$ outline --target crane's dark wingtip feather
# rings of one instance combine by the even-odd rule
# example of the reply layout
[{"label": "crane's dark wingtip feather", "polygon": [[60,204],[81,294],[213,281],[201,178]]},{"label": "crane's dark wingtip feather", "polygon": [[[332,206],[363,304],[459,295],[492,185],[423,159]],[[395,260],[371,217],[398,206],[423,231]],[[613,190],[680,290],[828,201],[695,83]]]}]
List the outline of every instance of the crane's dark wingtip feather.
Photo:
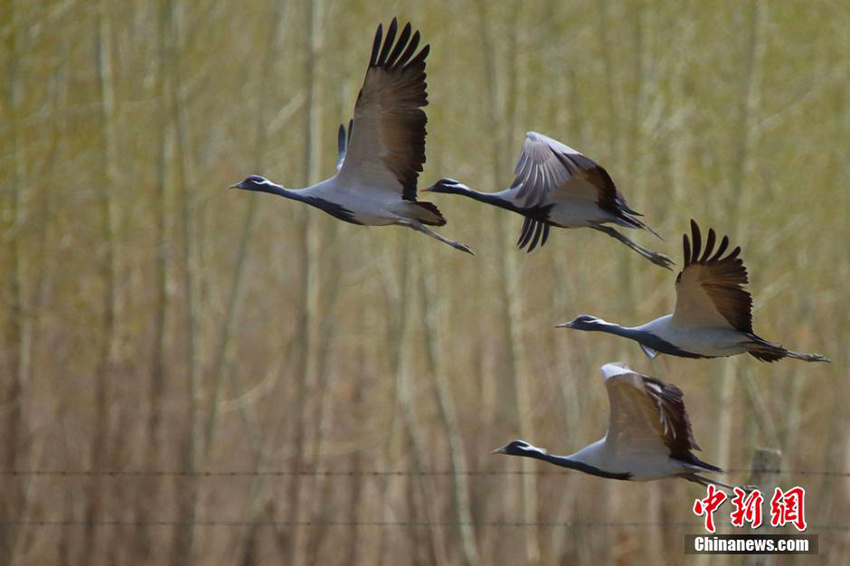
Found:
[{"label": "crane's dark wingtip feather", "polygon": [[535,225],[533,237],[528,249],[528,253],[530,253],[536,248],[542,232],[542,222],[536,222]]},{"label": "crane's dark wingtip feather", "polygon": [[414,66],[423,63],[427,57],[430,51],[430,44],[426,44],[416,56],[413,60],[410,61],[407,66]]},{"label": "crane's dark wingtip feather", "polygon": [[691,220],[692,236],[692,245],[693,245],[691,258],[691,262],[694,263],[698,262],[700,254],[702,247],[702,242],[701,233],[699,227],[695,221]]},{"label": "crane's dark wingtip feather", "polygon": [[411,26],[408,22],[404,27],[394,48],[387,58],[386,65],[389,67],[394,67],[400,55],[406,46],[411,33]]},{"label": "crane's dark wingtip feather", "polygon": [[393,68],[403,67],[408,64],[411,57],[418,47],[420,40],[420,35],[417,30],[413,35],[408,44],[407,47],[394,63]]},{"label": "crane's dark wingtip feather", "polygon": [[394,43],[397,31],[398,23],[395,17],[388,28],[384,43],[377,60],[377,66],[384,66],[387,61],[387,57]]},{"label": "crane's dark wingtip feather", "polygon": [[533,229],[534,223],[532,219],[525,217],[521,231],[520,236],[516,244],[519,249],[523,249],[527,244],[531,236],[531,233]]},{"label": "crane's dark wingtip feather", "polygon": [[708,262],[713,262],[718,260],[726,250],[728,248],[729,242],[728,236],[724,235],[719,246],[717,251]]},{"label": "crane's dark wingtip feather", "polygon": [[369,66],[372,67],[376,66],[378,57],[379,50],[382,42],[383,30],[382,24],[379,24],[376,32],[371,53]]},{"label": "crane's dark wingtip feather", "polygon": [[703,254],[699,261],[702,263],[706,262],[713,250],[716,238],[715,231],[710,227],[708,234]]}]

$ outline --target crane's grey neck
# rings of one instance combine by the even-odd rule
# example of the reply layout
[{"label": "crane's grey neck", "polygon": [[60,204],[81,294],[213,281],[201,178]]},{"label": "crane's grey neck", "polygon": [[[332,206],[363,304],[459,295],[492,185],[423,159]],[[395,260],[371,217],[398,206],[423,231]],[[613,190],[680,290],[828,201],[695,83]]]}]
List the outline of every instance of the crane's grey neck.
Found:
[{"label": "crane's grey neck", "polygon": [[518,211],[517,207],[506,197],[507,190],[494,193],[486,193],[474,190],[460,183],[448,183],[440,182],[429,190],[432,192],[463,195],[478,201],[514,211]]},{"label": "crane's grey neck", "polygon": [[576,470],[585,473],[605,478],[621,480],[627,480],[631,478],[631,473],[620,473],[608,472],[594,466],[585,463],[578,460],[573,457],[575,455],[563,456],[553,455],[542,449],[527,450],[522,453],[521,456],[527,457],[544,461],[560,467]]},{"label": "crane's grey neck", "polygon": [[302,202],[309,202],[305,195],[298,190],[288,189],[280,185],[268,181],[263,183],[259,183],[254,186],[257,188],[250,189],[259,192],[263,192]]},{"label": "crane's grey neck", "polygon": [[583,330],[596,331],[610,333],[637,341],[642,342],[652,336],[649,332],[633,327],[624,327],[617,324],[604,321],[600,319]]},{"label": "crane's grey neck", "polygon": [[646,346],[654,350],[665,354],[694,359],[705,358],[706,356],[683,350],[674,344],[667,341],[653,333],[640,327],[625,327],[599,319],[591,324],[579,329],[589,331],[596,331],[609,333],[630,339]]}]

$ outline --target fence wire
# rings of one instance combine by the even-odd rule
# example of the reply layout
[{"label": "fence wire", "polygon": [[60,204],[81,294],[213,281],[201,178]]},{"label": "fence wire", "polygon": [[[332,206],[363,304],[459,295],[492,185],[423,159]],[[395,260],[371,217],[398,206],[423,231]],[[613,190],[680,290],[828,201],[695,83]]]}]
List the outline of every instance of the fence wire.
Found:
[{"label": "fence wire", "polygon": [[[343,471],[337,470],[250,470],[198,471],[174,470],[0,470],[0,476],[13,477],[19,476],[24,477],[160,477],[202,478],[233,477],[289,477],[293,476],[328,477],[396,477],[412,476],[416,477],[453,476],[559,476],[575,475],[570,471],[474,470],[461,471],[443,470],[410,471],[404,470]],[[760,473],[796,476],[850,477],[850,471],[840,471],[759,469]],[[729,469],[724,471],[729,474],[752,474],[753,469]]]}]

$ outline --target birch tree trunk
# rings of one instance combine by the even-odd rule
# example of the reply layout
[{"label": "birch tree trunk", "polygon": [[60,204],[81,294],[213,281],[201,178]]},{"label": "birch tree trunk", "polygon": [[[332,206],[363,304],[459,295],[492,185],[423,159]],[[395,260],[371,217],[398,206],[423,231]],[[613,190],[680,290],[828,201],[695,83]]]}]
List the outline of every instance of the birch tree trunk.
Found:
[{"label": "birch tree trunk", "polygon": [[427,351],[429,364],[438,398],[439,417],[449,444],[454,499],[465,566],[472,566],[477,563],[478,554],[470,504],[469,482],[463,437],[461,433],[444,359],[445,354],[442,337],[448,333],[445,323],[448,312],[444,295],[439,289],[433,252],[429,249],[423,256],[420,280],[422,285],[421,295],[423,304]]},{"label": "birch tree trunk", "polygon": [[[8,215],[4,220],[6,238],[9,238],[11,301],[6,341],[9,361],[7,365],[8,377],[3,401],[4,413],[3,466],[9,469],[17,469],[26,465],[25,441],[27,418],[23,402],[23,396],[29,381],[32,326],[26,302],[27,276],[27,253],[23,235],[27,212],[25,156],[21,133],[21,109],[23,90],[21,71],[26,40],[24,33],[29,24],[19,14],[20,7],[16,0],[8,0],[4,10],[9,27],[6,37],[7,62],[5,92],[5,112],[8,123],[8,141],[12,164],[6,192],[10,195]],[[16,478],[4,498],[3,511],[6,517],[22,517],[26,506],[25,478]],[[3,555],[10,565],[15,562],[19,529],[3,527],[0,531]]]},{"label": "birch tree trunk", "polygon": [[[197,457],[200,440],[198,422],[198,398],[200,383],[198,322],[200,308],[198,299],[196,274],[199,270],[195,248],[195,233],[194,204],[191,194],[191,188],[194,184],[191,173],[193,169],[190,157],[189,138],[189,127],[183,92],[183,77],[186,70],[182,64],[183,54],[191,45],[181,45],[180,37],[189,36],[181,33],[177,0],[170,0],[169,7],[172,14],[168,31],[170,37],[167,73],[169,77],[170,95],[168,100],[170,121],[174,132],[173,160],[175,189],[179,198],[181,220],[180,227],[182,270],[181,284],[185,311],[182,329],[185,343],[186,397],[186,417],[188,421],[180,441],[180,460],[182,469],[192,474],[197,468]],[[171,553],[173,566],[179,566],[192,563],[195,529],[193,525],[197,514],[198,484],[195,478],[188,476],[177,481],[177,511],[185,525],[175,530]]]},{"label": "birch tree trunk", "polygon": [[[293,469],[300,470],[304,465],[306,456],[308,423],[312,408],[312,400],[308,395],[317,372],[318,352],[320,273],[320,236],[314,211],[304,206],[301,236],[301,264],[303,272],[301,290],[301,309],[298,335],[303,338],[303,347],[296,372],[296,396],[300,409],[296,412],[293,433]],[[321,108],[321,99],[318,87],[323,15],[322,2],[318,0],[305,4],[305,71],[306,107],[305,124],[306,138],[304,159],[305,185],[317,182],[319,175]],[[291,506],[290,515],[293,519],[304,520],[306,512],[303,508],[303,484],[301,476],[297,475],[291,478],[288,501]],[[306,542],[304,528],[294,528],[290,561],[293,566],[303,565]]]},{"label": "birch tree trunk", "polygon": [[[116,258],[116,205],[114,201],[116,168],[115,155],[117,141],[115,133],[115,102],[111,53],[111,30],[108,9],[105,0],[101,0],[94,9],[93,31],[95,67],[98,87],[100,130],[100,175],[99,197],[101,212],[101,264],[103,283],[102,307],[103,315],[99,361],[95,372],[94,395],[95,399],[89,465],[92,470],[104,470],[109,460],[108,443],[110,432],[110,392],[109,383],[112,376],[112,366],[116,350],[117,273]],[[95,564],[97,559],[97,528],[90,526],[102,518],[104,487],[98,475],[90,479],[88,506],[85,519],[91,524],[86,530],[83,556],[86,563]]]},{"label": "birch tree trunk", "polygon": [[[761,0],[749,0],[746,6],[746,15],[742,24],[745,28],[743,68],[738,86],[738,120],[733,142],[735,146],[730,179],[730,192],[727,198],[727,210],[731,211],[730,224],[734,226],[739,246],[746,250],[748,226],[746,213],[750,208],[753,190],[747,190],[744,186],[748,172],[752,165],[752,154],[755,143],[753,125],[759,109],[759,74],[761,57],[763,50],[761,35],[765,10]],[[740,372],[739,357],[726,358],[722,378],[720,404],[722,408],[717,433],[719,440],[717,455],[719,465],[724,468],[729,465],[733,440],[733,416],[735,404],[735,378]],[[718,556],[718,564],[726,564],[728,556]],[[702,555],[700,564],[706,564],[707,557]],[[753,379],[749,374],[743,379]]]},{"label": "birch tree trunk", "polygon": [[[153,343],[147,403],[148,409],[144,454],[145,466],[155,469],[161,460],[162,452],[159,440],[162,417],[162,402],[164,395],[166,379],[166,319],[169,308],[169,300],[167,284],[170,246],[166,234],[168,213],[166,208],[168,164],[168,80],[167,71],[172,13],[171,0],[159,0],[157,7],[157,49],[156,82],[157,111],[156,128],[158,154],[157,158],[154,203],[155,225],[155,241],[153,325]],[[155,479],[147,478],[141,482],[136,505],[138,519],[141,523],[150,520],[156,506],[160,485]],[[145,560],[151,556],[150,532],[143,526],[136,529],[136,553]]]}]

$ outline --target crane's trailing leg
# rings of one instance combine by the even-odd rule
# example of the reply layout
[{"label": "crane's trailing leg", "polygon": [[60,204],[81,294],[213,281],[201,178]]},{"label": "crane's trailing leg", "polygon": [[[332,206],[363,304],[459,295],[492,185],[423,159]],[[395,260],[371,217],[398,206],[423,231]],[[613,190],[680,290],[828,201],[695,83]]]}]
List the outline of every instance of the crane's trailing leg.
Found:
[{"label": "crane's trailing leg", "polygon": [[748,485],[734,486],[718,481],[694,474],[688,474],[681,477],[687,480],[696,483],[705,487],[709,485],[714,485],[725,489],[732,493],[734,492],[734,488],[738,487],[748,493],[756,489],[757,486]]},{"label": "crane's trailing leg", "polygon": [[651,262],[662,267],[672,270],[674,263],[670,258],[663,254],[652,251],[639,245],[613,228],[608,226],[600,225],[595,225],[591,227],[606,234],[607,234],[623,243]]},{"label": "crane's trailing leg", "polygon": [[399,225],[408,227],[425,234],[441,242],[451,246],[456,249],[463,251],[472,255],[474,255],[474,253],[468,246],[444,237],[434,232],[418,221],[414,220],[404,219],[397,222]]}]

